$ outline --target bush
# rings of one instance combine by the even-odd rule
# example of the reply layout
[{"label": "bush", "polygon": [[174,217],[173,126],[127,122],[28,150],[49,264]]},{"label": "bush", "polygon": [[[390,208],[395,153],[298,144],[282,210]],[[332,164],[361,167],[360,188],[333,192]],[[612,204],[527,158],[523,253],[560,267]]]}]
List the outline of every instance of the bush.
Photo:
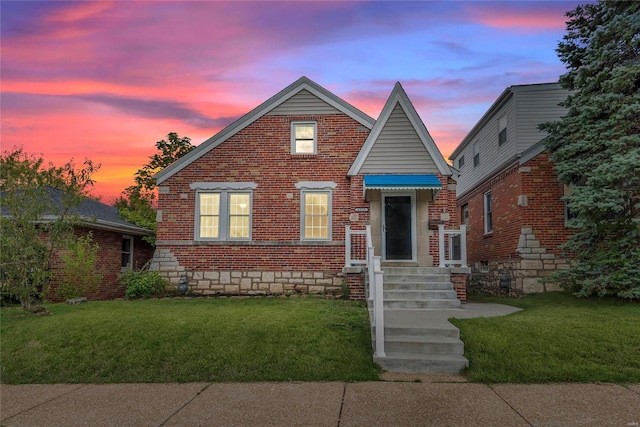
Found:
[{"label": "bush", "polygon": [[67,299],[87,296],[87,294],[97,289],[102,281],[103,277],[97,270],[97,266],[99,246],[93,242],[93,237],[91,231],[88,234],[70,242],[66,252],[62,256],[64,266],[60,278],[60,283],[54,291],[55,295],[62,300]]},{"label": "bush", "polygon": [[129,299],[159,297],[164,294],[167,282],[157,271],[140,270],[142,271],[131,271],[121,274],[120,278],[125,288],[125,297]]}]

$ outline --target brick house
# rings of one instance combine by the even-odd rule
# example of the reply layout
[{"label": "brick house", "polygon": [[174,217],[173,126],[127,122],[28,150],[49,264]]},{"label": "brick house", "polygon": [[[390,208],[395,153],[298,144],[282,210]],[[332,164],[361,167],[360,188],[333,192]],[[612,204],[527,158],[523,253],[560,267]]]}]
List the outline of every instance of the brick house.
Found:
[{"label": "brick house", "polygon": [[457,202],[462,223],[467,225],[467,254],[472,273],[471,286],[493,289],[503,286],[526,293],[557,289],[555,284],[543,284],[541,280],[557,269],[566,268],[569,262],[561,253],[560,246],[567,241],[572,231],[565,226],[569,215],[563,198],[566,190],[558,180],[542,141],[545,134],[537,129],[540,123],[559,119],[566,111],[558,104],[566,99],[568,92],[556,83],[510,86],[503,92],[450,156],[453,165],[458,169]]},{"label": "brick house", "polygon": [[[123,297],[125,292],[118,280],[118,276],[121,272],[131,268],[138,269],[145,265],[152,257],[154,247],[141,238],[154,234],[152,230],[139,227],[134,224],[124,220],[119,216],[116,208],[105,204],[93,199],[87,198],[76,208],[71,209],[70,213],[78,216],[80,221],[74,228],[75,236],[83,236],[90,232],[94,243],[99,245],[97,269],[102,276],[102,281],[96,290],[86,296],[91,300],[104,300]],[[62,261],[59,252],[53,254],[50,263],[50,269],[53,273],[50,284],[51,288],[55,289],[57,285],[56,275],[62,268]],[[61,208],[62,191],[47,187],[47,195],[51,198],[53,205]],[[4,208],[3,215],[8,215]],[[51,293],[52,300],[57,301]]]},{"label": "brick house", "polygon": [[[301,77],[156,175],[159,192],[158,201],[157,244],[152,266],[176,285],[185,277],[192,292],[204,295],[230,294],[337,293],[348,284],[352,298],[364,298],[364,269],[354,261],[366,251],[362,231],[369,227],[371,240],[384,265],[430,267],[439,266],[438,225],[455,226],[458,222],[455,200],[455,173],[442,156],[400,84],[395,85],[378,119],[374,119],[306,77]],[[464,284],[464,275],[454,280]]]}]

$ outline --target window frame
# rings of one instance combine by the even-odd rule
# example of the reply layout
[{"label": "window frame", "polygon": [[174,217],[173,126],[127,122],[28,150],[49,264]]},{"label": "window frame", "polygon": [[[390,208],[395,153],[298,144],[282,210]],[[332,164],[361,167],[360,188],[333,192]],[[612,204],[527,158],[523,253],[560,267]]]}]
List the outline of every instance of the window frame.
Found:
[{"label": "window frame", "polygon": [[460,169],[464,166],[465,162],[465,157],[463,154],[458,160],[458,169]]},{"label": "window frame", "polygon": [[[296,155],[313,155],[317,154],[317,121],[291,121],[291,145],[290,150],[291,154]],[[312,140],[313,148],[312,152],[297,152],[297,144],[298,140],[296,137],[296,126],[307,126],[312,124],[313,128],[313,136]],[[309,139],[300,139],[302,141],[309,141]]]},{"label": "window frame", "polygon": [[570,227],[570,223],[573,219],[577,218],[577,214],[576,213],[571,211],[569,206],[569,202],[566,200],[564,200],[564,223],[565,227]]},{"label": "window frame", "polygon": [[[128,271],[133,269],[134,251],[134,237],[129,235],[122,235],[121,246],[121,271]],[[122,265],[123,257],[127,252],[125,252],[123,246],[125,241],[129,241],[129,250],[128,255],[129,261],[127,265]]]},{"label": "window frame", "polygon": [[473,158],[474,168],[480,165],[480,154],[479,141],[475,141],[472,146],[473,154]]},{"label": "window frame", "polygon": [[493,232],[493,201],[491,189],[483,194],[483,199],[484,213],[483,217],[484,229],[484,234],[489,234]]},{"label": "window frame", "polygon": [[[213,190],[203,189],[198,189],[196,192],[195,209],[194,240],[199,241],[252,241],[253,208],[253,192],[249,190],[233,189],[217,189]],[[201,200],[200,196],[207,194],[220,194],[218,217],[218,237],[205,237],[201,236],[200,231],[201,222],[200,205]],[[230,237],[231,218],[230,205],[231,195],[244,194],[249,195],[248,233],[248,237]]]},{"label": "window frame", "polygon": [[[508,126],[506,113],[497,120],[498,134],[498,146],[501,146],[508,142],[507,139],[507,128]],[[502,127],[502,124],[504,124],[504,127]]]},{"label": "window frame", "polygon": [[[331,189],[316,189],[306,188],[300,190],[300,241],[332,241],[332,193]],[[316,238],[306,237],[306,194],[327,194],[327,238]]]},{"label": "window frame", "polygon": [[461,224],[469,226],[469,208],[468,203],[465,203],[465,204],[461,206]]}]

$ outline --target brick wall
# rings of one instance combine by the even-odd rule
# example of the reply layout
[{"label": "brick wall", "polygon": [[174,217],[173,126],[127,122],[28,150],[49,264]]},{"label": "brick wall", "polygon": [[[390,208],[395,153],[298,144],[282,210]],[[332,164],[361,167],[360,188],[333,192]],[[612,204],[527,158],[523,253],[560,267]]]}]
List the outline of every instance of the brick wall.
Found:
[{"label": "brick wall", "polygon": [[[158,249],[169,250],[175,258],[177,265],[188,273],[228,271],[242,273],[279,272],[284,271],[304,275],[319,276],[333,287],[341,278],[344,261],[345,224],[363,228],[370,215],[365,211],[353,216],[356,207],[367,207],[362,198],[362,177],[348,178],[347,173],[369,133],[368,129],[343,114],[330,115],[280,116],[263,116],[161,184],[165,189],[159,196],[158,207],[162,212],[162,221],[158,223]],[[252,208],[252,238],[250,242],[194,242],[195,206],[195,191],[188,186],[194,182],[254,182],[258,187],[253,191]],[[301,193],[294,185],[301,181],[331,181],[337,184],[332,191],[332,238],[330,242],[300,242]],[[291,155],[291,121],[317,121],[317,155]],[[212,287],[220,284],[211,282]]]},{"label": "brick wall", "polygon": [[[568,239],[572,230],[565,228],[563,193],[563,187],[557,180],[556,174],[546,152],[523,164],[514,162],[458,200],[458,208],[467,203],[469,211],[469,223],[467,239],[468,260],[473,272],[473,280],[479,290],[499,287],[501,278],[506,274],[511,280],[511,286],[516,290],[524,293],[558,289],[557,285],[540,283],[556,269],[565,268],[569,261],[563,258],[559,247]],[[488,191],[492,192],[493,219],[493,232],[484,233],[484,194]],[[480,271],[481,263],[487,263],[489,272]]]},{"label": "brick wall", "polygon": [[[89,300],[105,300],[124,297],[124,289],[118,280],[118,276],[121,272],[122,240],[123,233],[110,231],[77,227],[75,231],[76,236],[82,236],[91,231],[93,238],[93,242],[98,244],[99,248],[98,253],[97,270],[102,276],[102,280],[97,289],[87,295]],[[135,236],[134,241],[134,269],[140,269],[152,258],[154,249],[151,245],[143,241],[140,236]],[[53,276],[50,285],[53,292],[59,283],[59,275],[63,267],[61,252],[54,255],[50,266]],[[58,301],[52,292],[49,297],[54,301]]]}]

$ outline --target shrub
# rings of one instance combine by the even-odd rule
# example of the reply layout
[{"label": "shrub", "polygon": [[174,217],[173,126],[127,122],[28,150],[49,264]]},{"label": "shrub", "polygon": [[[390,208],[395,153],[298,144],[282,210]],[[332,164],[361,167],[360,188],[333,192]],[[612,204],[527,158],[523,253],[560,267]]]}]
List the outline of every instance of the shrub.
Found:
[{"label": "shrub", "polygon": [[129,299],[146,298],[157,297],[162,296],[167,285],[167,281],[156,271],[141,270],[139,271],[132,271],[126,272],[120,275],[120,279],[125,287],[125,297]]},{"label": "shrub", "polygon": [[92,234],[90,231],[87,235],[79,237],[71,242],[62,257],[64,265],[60,279],[60,283],[55,290],[55,295],[61,299],[67,299],[81,297],[86,297],[88,293],[96,289],[101,282],[103,277],[97,270],[97,265],[99,245],[93,242]]}]

